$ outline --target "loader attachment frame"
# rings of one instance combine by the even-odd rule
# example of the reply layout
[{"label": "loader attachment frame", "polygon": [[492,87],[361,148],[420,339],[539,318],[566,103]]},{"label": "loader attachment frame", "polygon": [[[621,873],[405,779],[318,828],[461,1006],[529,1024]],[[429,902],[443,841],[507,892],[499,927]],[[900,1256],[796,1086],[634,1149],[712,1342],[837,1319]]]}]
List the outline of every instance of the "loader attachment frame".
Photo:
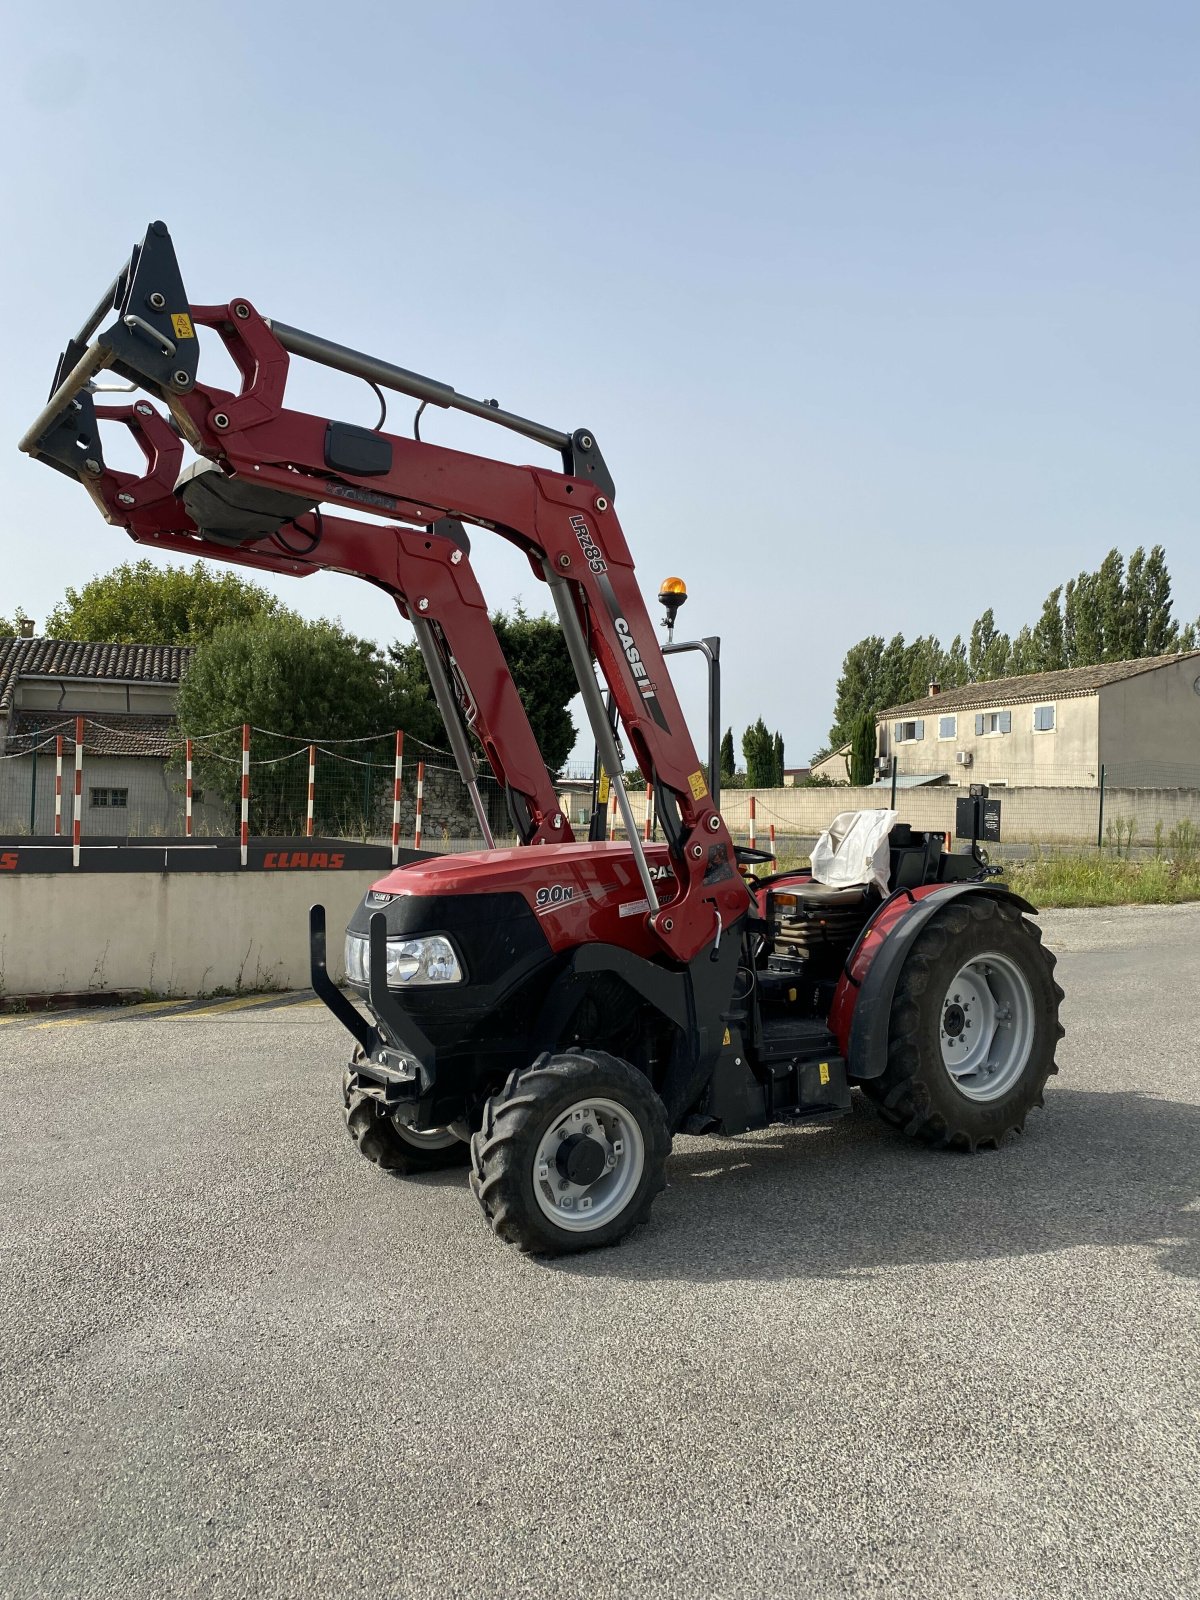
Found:
[{"label": "loader attachment frame", "polygon": [[[522,550],[551,593],[597,744],[615,788],[645,894],[649,927],[665,956],[687,963],[747,913],[750,896],[736,869],[733,846],[682,715],[613,503],[614,484],[591,432],[558,429],[464,395],[450,386],[260,314],[246,298],[209,306],[189,303],[166,224],[155,222],[60,359],[50,399],[20,443],[23,451],[82,481],[107,518],[139,542],[300,577],[319,568],[353,573],[385,589],[414,623],[440,702],[452,691],[503,786],[527,843],[571,838],[470,568],[464,522],[496,533]],[[283,397],[293,354],[433,405],[461,411],[522,435],[558,453],[557,469],[514,465],[288,408]],[[661,908],[620,776],[622,761],[595,672],[599,668],[634,757],[653,790],[681,889],[669,907]],[[148,470],[140,477],[115,471],[104,462],[98,431],[101,421],[123,422],[141,443]],[[241,375],[237,393],[199,382],[199,327],[219,336]],[[107,368],[164,405],[166,417],[145,398],[120,407],[94,405],[95,377]],[[202,461],[180,477],[184,441]],[[460,761],[468,742],[451,738]]]}]

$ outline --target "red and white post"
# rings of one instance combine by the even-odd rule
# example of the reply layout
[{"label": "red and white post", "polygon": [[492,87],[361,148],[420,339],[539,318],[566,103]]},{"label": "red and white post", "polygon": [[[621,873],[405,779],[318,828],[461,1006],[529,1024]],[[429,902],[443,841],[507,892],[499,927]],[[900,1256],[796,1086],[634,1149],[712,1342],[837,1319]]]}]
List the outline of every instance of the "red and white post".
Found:
[{"label": "red and white post", "polygon": [[772,821],[769,825],[769,840],[770,852],[773,863],[777,863],[775,835],[775,826]]},{"label": "red and white post", "polygon": [[185,837],[191,838],[193,833],[193,741],[189,737],[185,742]]},{"label": "red and white post", "polygon": [[83,760],[84,756],[84,717],[77,717],[75,729],[74,811],[73,816],[73,866],[77,868],[80,864]]},{"label": "red and white post", "polygon": [[56,770],[55,793],[55,812],[54,833],[56,837],[60,837],[62,833],[62,787],[63,765],[63,738],[60,734],[56,739]]},{"label": "red and white post", "polygon": [[616,825],[618,809],[618,803],[615,791],[611,796],[608,835],[608,840],[611,842],[615,840]]},{"label": "red and white post", "polygon": [[308,750],[308,775],[306,817],[306,837],[312,838],[314,833],[315,789],[315,772],[316,750],[315,744],[310,744]]},{"label": "red and white post", "polygon": [[414,849],[419,850],[421,846],[423,811],[423,793],[425,766],[424,760],[418,760],[417,778],[414,841]]},{"label": "red and white post", "polygon": [[403,756],[403,732],[397,729],[395,743],[395,755],[394,778],[392,832],[391,840],[392,850],[392,865],[397,866],[399,849]]},{"label": "red and white post", "polygon": [[756,836],[756,797],[752,792],[749,797],[749,849],[757,849]]},{"label": "red and white post", "polygon": [[240,850],[241,865],[246,868],[248,861],[250,780],[249,775],[250,753],[250,725],[244,724],[242,730],[242,756]]},{"label": "red and white post", "polygon": [[650,842],[653,836],[655,815],[654,806],[654,791],[651,785],[647,784],[646,793],[646,810],[644,826],[644,842]]}]

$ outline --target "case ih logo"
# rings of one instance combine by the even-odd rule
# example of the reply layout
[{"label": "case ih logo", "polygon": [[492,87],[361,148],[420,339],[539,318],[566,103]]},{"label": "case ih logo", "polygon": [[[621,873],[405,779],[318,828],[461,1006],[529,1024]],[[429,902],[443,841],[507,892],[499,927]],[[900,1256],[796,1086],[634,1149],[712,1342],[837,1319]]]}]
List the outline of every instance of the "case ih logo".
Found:
[{"label": "case ih logo", "polygon": [[649,677],[640,653],[635,643],[630,627],[624,617],[616,616],[615,627],[633,676],[637,682],[639,690],[643,698],[649,700],[655,696],[655,687]]},{"label": "case ih logo", "polygon": [[570,523],[591,570],[597,574],[606,573],[607,567],[600,549],[596,544],[591,534],[586,518],[579,513],[570,518]]}]

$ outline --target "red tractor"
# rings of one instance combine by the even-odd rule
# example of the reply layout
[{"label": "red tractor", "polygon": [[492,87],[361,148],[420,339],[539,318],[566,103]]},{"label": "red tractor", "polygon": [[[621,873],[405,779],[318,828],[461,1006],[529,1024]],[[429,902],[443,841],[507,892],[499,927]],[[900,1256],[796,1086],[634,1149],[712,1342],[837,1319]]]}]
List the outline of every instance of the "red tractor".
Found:
[{"label": "red tractor", "polygon": [[[371,886],[346,932],[346,974],[358,1006],[327,976],[324,908],[311,910],[313,987],[356,1040],[342,1086],[349,1132],[368,1159],[403,1174],[469,1162],[471,1184],[496,1234],[527,1251],[552,1255],[613,1243],[648,1215],[676,1133],[730,1135],[769,1124],[845,1114],[856,1086],[900,1132],[930,1144],[969,1151],[1021,1129],[1054,1067],[1060,992],[1030,906],[994,881],[978,848],[951,854],[940,836],[893,827],[886,857],[886,891],[868,881],[830,886],[801,871],[753,876],[769,858],[735,847],[718,806],[719,641],[659,647],[614,505],[614,484],[592,433],[541,425],[407,370],[263,316],[245,299],[201,307],[188,302],[168,229],[154,222],[61,359],[50,398],[20,448],[84,483],[108,521],[156,547],[302,576],[324,567],[357,574],[387,590],[413,625],[488,850],[408,862]],[[520,547],[552,599],[628,841],[606,842],[601,804],[586,841],[572,838],[471,571],[466,524],[496,533]],[[286,408],[284,394],[291,356],[330,366],[428,405],[458,409],[528,437],[556,454],[554,466],[510,466],[384,432]],[[683,648],[705,655],[712,687],[707,774],[683,718],[663,654]],[[242,377],[237,394],[198,382],[199,326],[220,336]],[[620,775],[627,762],[617,731],[646,779],[663,842],[643,843]],[[476,783],[480,750],[505,795],[516,848],[496,848]],[[100,423],[129,427],[146,457],[141,477],[105,465]],[[96,375],[108,368],[143,394],[128,404],[96,405]],[[671,587],[663,596],[672,618],[681,596]]]}]

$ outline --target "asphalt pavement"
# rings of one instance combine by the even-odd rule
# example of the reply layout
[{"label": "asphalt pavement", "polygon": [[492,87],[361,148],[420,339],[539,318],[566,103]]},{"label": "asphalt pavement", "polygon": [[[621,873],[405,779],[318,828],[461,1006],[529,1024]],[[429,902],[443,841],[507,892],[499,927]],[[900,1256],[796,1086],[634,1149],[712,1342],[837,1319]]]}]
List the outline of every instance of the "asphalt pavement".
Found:
[{"label": "asphalt pavement", "polygon": [[1185,1597],[1200,1591],[1200,906],[1046,914],[1067,995],[1060,1073],[1023,1139],[970,1158],[911,1147],[860,1106],[844,1121],[715,1141],[680,1138],[650,1223],[617,1249],[550,1265],[526,1260],[492,1238],[460,1173],[399,1181],[365,1164],[342,1129],[338,1081],[347,1041],[325,1010],[304,996],[0,1021],[0,1596],[144,1599],[325,1596],[634,1597]]}]

